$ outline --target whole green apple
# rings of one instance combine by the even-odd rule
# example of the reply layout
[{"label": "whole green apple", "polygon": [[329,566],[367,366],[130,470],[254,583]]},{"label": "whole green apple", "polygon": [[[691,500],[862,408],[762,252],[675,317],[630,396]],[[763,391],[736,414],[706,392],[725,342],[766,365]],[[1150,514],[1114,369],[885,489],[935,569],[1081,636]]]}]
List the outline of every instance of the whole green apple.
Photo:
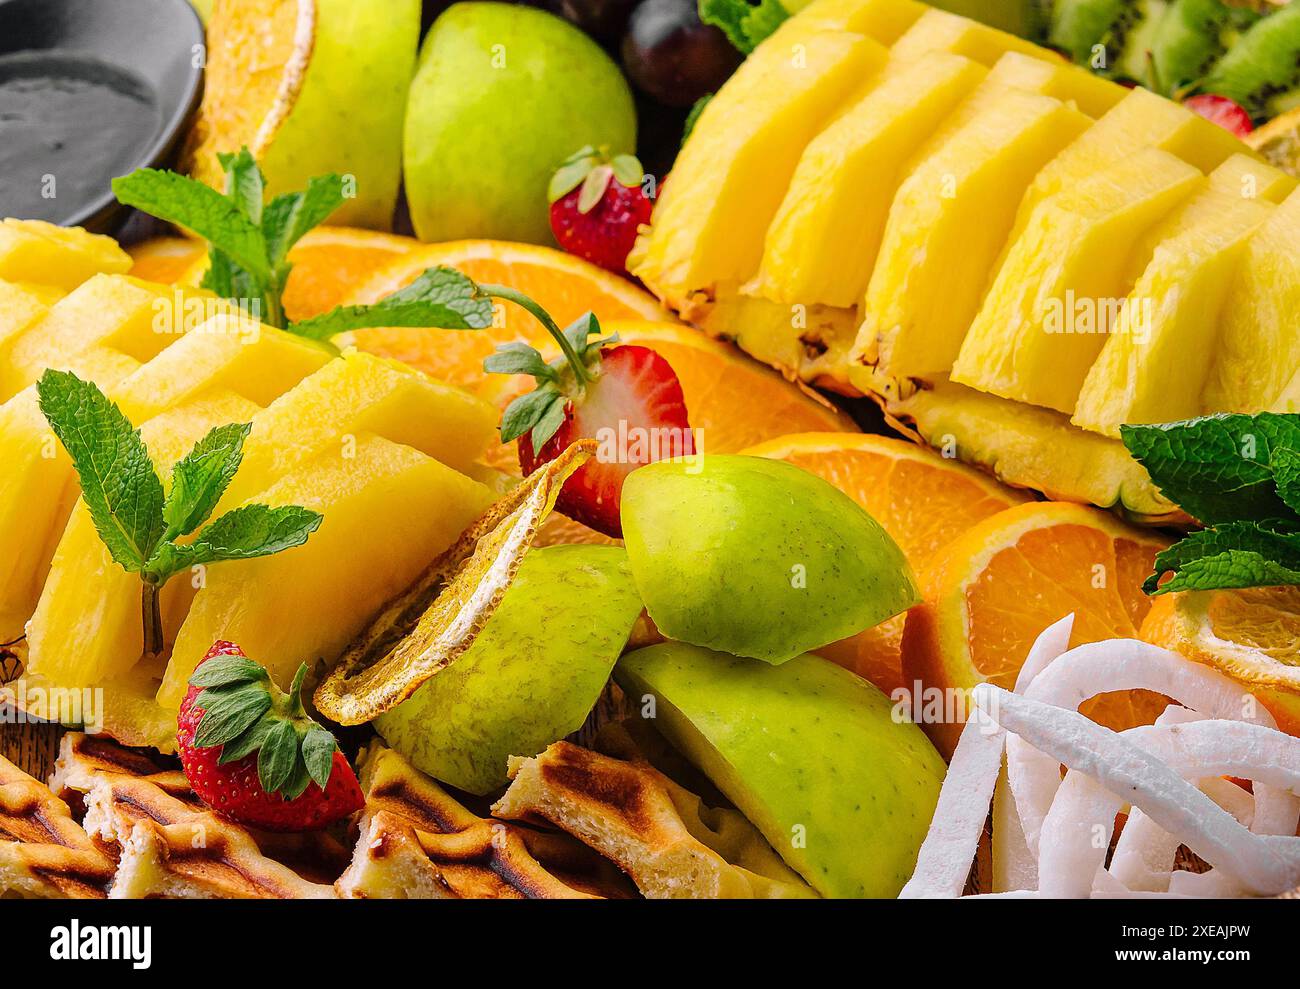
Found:
[{"label": "whole green apple", "polygon": [[919,602],[910,567],[892,538],[860,506],[829,483],[788,463],[749,456],[718,455],[648,464],[629,474],[622,492],[621,517],[625,543],[636,582],[649,615],[666,637],[776,664],[873,626]]},{"label": "whole green apple", "polygon": [[612,154],[635,151],[636,119],[631,93],[620,71],[600,47],[580,30],[545,11],[513,4],[476,2],[451,5],[434,23],[424,43],[407,107],[404,158],[407,196],[415,232],[424,241],[487,238],[551,244],[547,189],[552,174],[567,157],[584,146],[608,146]]},{"label": "whole green apple", "polygon": [[946,765],[918,726],[893,717],[891,701],[870,683],[816,655],[804,654],[779,667],[671,641],[628,653],[614,671],[633,708],[652,723],[740,809],[788,864],[824,897],[895,897],[910,876],[932,818]]},{"label": "whole green apple", "polygon": [[507,760],[510,755],[532,756],[580,727],[598,699],[642,609],[623,549],[616,547],[574,545],[531,550],[497,610],[469,651],[423,684],[409,699],[376,719],[375,728],[389,745],[429,775],[473,794],[487,794],[507,782]]}]

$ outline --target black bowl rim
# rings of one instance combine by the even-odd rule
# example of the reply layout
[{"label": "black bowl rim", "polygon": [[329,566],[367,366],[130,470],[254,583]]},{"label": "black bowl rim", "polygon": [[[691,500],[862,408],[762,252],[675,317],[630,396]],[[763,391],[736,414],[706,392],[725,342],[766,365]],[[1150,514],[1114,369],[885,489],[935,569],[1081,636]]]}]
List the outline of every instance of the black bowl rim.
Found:
[{"label": "black bowl rim", "polygon": [[[160,167],[166,163],[185,132],[187,124],[197,111],[202,94],[204,78],[204,67],[191,65],[184,94],[175,103],[167,102],[173,110],[160,129],[158,136],[134,167]],[[103,195],[87,203],[83,208],[60,224],[65,227],[81,226],[94,229],[112,227],[111,217],[127,208],[119,204],[110,186]],[[190,0],[159,0],[182,12],[180,16],[189,19],[193,32],[193,43],[206,46],[206,34],[203,22]],[[0,0],[1,7],[19,0]],[[41,0],[45,4],[53,4],[64,0]]]}]

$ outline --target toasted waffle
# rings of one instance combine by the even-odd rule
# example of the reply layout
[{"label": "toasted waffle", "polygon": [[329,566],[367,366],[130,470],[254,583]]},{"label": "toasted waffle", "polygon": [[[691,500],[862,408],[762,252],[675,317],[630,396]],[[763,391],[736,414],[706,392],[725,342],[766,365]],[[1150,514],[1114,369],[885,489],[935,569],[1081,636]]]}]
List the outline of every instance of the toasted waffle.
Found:
[{"label": "toasted waffle", "polygon": [[395,752],[375,743],[364,756],[361,780],[367,803],[359,823],[360,835],[351,865],[336,884],[340,895],[351,898],[625,898],[636,894],[616,867],[567,835],[547,833],[478,817]]},{"label": "toasted waffle", "polygon": [[[326,898],[335,896],[331,885],[310,881],[285,864],[264,854],[259,842],[270,843],[270,836],[257,835],[210,812],[196,800],[182,772],[168,769],[146,756],[92,736],[71,732],[64,736],[52,783],[61,794],[84,803],[84,829],[118,860],[117,876],[108,894],[114,898]],[[282,839],[286,847],[302,852],[330,838],[316,834]]]},{"label": "toasted waffle", "polygon": [[44,785],[0,757],[0,897],[12,896],[44,898],[104,898],[116,872],[114,863],[72,818],[69,808]]},{"label": "toasted waffle", "polygon": [[[738,810],[711,807],[636,755],[628,759],[615,758],[560,741],[535,758],[512,758],[509,771],[513,782],[492,813],[510,820],[543,821],[571,834],[620,866],[647,898],[805,898],[817,895],[789,868]],[[613,735],[607,728],[604,739],[628,752],[634,752],[627,735]]]}]

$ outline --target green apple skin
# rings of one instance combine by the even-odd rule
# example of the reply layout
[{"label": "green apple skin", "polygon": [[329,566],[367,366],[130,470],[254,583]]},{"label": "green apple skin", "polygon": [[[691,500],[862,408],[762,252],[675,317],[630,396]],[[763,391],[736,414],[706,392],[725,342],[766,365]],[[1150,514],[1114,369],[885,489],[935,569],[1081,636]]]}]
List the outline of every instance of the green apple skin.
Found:
[{"label": "green apple skin", "polygon": [[499,608],[467,653],[424,683],[408,700],[376,719],[375,728],[388,744],[427,774],[470,793],[485,795],[505,784],[508,756],[532,756],[580,727],[598,699],[642,609],[622,548],[601,546],[558,546],[530,551]]},{"label": "green apple skin", "polygon": [[804,654],[780,666],[772,666],[681,643],[669,642],[628,653],[619,661],[614,675],[642,717],[653,710],[655,727],[702,770],[750,820],[788,864],[825,898],[896,897],[910,876],[931,821],[946,770],[944,762],[918,726],[893,719],[891,701],[870,683],[816,655]]},{"label": "green apple skin", "polygon": [[608,146],[612,154],[635,151],[636,119],[632,95],[619,69],[589,36],[556,16],[534,8],[499,3],[477,2],[453,4],[435,21],[425,41],[410,94],[405,131],[406,191],[415,232],[424,241],[488,238],[551,245],[547,188],[552,174],[567,157],[585,145]]},{"label": "green apple skin", "polygon": [[621,504],[622,529],[633,573],[649,614],[666,637],[776,664],[873,626],[919,602],[910,566],[892,538],[857,503],[825,481],[785,462],[745,456],[714,455],[693,463],[687,460],[653,462],[632,472],[625,481]]},{"label": "green apple skin", "polygon": [[271,194],[303,189],[311,178],[331,171],[342,175],[356,194],[330,216],[328,223],[391,231],[401,177],[403,125],[407,95],[414,72],[419,43],[421,0],[317,0],[317,31],[312,58],[297,103],[261,162]]}]

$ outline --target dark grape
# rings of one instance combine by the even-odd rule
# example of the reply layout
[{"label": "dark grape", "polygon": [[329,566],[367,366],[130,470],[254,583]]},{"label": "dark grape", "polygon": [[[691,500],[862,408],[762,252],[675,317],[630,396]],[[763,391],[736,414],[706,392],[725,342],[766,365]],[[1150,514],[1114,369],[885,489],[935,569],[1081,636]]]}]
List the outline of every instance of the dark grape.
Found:
[{"label": "dark grape", "polygon": [[623,34],[638,0],[549,0],[548,9],[572,23],[603,44],[610,44],[617,41]]},{"label": "dark grape", "polygon": [[699,20],[695,0],[643,0],[632,14],[622,45],[622,57],[626,73],[637,87],[660,102],[671,106],[688,107],[705,94],[717,90],[740,64],[742,57],[720,30]]}]

